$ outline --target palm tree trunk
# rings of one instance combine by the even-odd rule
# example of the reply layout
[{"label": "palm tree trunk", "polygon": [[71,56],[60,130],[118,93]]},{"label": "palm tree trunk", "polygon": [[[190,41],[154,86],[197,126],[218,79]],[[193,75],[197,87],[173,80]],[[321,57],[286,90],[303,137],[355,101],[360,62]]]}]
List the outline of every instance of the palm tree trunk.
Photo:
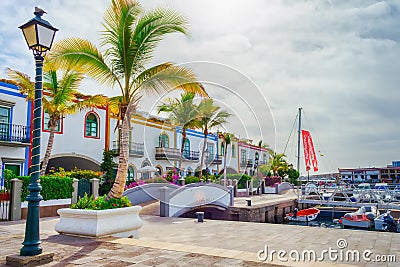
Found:
[{"label": "palm tree trunk", "polygon": [[228,148],[227,144],[225,144],[224,163],[224,187],[228,186],[227,185],[227,172],[226,167],[227,151],[227,146]]},{"label": "palm tree trunk", "polygon": [[180,152],[179,162],[178,166],[179,170],[178,169],[179,173],[180,173],[182,165],[183,154],[185,141],[186,139],[186,129],[187,128],[183,127],[182,134],[182,140]]},{"label": "palm tree trunk", "polygon": [[55,127],[57,126],[52,126],[50,129],[50,133],[47,145],[45,154],[42,162],[42,166],[40,172],[40,176],[41,176],[45,175],[45,171],[46,171],[51,153],[54,143],[55,131]]},{"label": "palm tree trunk", "polygon": [[202,177],[202,172],[204,159],[204,155],[206,147],[207,139],[207,132],[205,132],[204,135],[204,139],[202,151],[200,165],[200,170],[199,179],[203,178]]},{"label": "palm tree trunk", "polygon": [[106,199],[108,200],[112,198],[121,198],[124,191],[128,169],[129,151],[129,139],[130,121],[133,110],[128,108],[122,122],[121,128],[120,151],[119,158],[118,169],[115,181],[110,191],[107,195]]}]

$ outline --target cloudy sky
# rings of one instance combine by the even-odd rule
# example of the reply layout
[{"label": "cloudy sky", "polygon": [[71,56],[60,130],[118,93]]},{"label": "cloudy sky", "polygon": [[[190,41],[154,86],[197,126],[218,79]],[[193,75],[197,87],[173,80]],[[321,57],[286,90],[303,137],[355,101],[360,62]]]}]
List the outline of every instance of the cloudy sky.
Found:
[{"label": "cloudy sky", "polygon": [[[234,115],[225,129],[251,139],[256,143],[261,139],[281,153],[288,142],[286,151],[289,161],[295,163],[296,132],[289,138],[298,108],[303,107],[303,128],[310,130],[318,156],[321,172],[337,171],[339,167],[362,167],[385,166],[393,160],[399,160],[400,139],[399,110],[400,93],[398,89],[400,82],[400,1],[348,0],[258,0],[247,1],[227,0],[211,1],[185,0],[171,1],[142,1],[143,7],[150,9],[160,5],[172,8],[182,13],[190,23],[189,35],[174,34],[167,37],[156,52],[153,63],[172,61],[192,68],[218,103]],[[23,71],[33,76],[35,64],[18,27],[32,17],[33,7],[37,5],[49,13],[44,17],[61,30],[56,35],[57,40],[70,36],[84,37],[98,44],[103,14],[110,1],[90,0],[51,0],[43,1],[3,0],[0,12],[0,46],[0,77],[6,78],[5,68],[10,67]],[[82,90],[86,93],[103,92],[113,96],[119,92],[104,88],[91,81],[86,81]],[[155,98],[150,98],[141,103],[142,110],[152,111]]]}]

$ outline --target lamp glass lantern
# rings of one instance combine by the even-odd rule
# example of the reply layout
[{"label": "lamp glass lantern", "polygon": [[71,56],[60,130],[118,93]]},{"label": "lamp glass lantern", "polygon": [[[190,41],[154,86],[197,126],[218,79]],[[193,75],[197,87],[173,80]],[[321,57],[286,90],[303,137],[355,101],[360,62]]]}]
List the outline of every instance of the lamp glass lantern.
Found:
[{"label": "lamp glass lantern", "polygon": [[37,15],[34,18],[19,27],[22,30],[29,49],[32,49],[35,55],[37,54],[42,55],[51,48],[55,35],[58,30],[52,26],[49,22],[41,18],[44,12],[36,12],[33,14]]}]

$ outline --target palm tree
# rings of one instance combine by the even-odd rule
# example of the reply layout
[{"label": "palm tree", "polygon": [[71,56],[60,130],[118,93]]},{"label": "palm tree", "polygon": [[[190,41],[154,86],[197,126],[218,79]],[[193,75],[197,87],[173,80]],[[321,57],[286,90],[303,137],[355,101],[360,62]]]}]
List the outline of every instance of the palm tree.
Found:
[{"label": "palm tree", "polygon": [[130,120],[142,96],[152,94],[159,94],[176,89],[180,89],[202,95],[207,95],[204,89],[196,80],[194,73],[187,69],[168,62],[150,67],[144,67],[152,60],[154,50],[166,34],[178,32],[186,33],[186,20],[178,13],[169,9],[157,8],[151,11],[145,12],[135,0],[112,0],[110,6],[105,12],[100,50],[88,40],[77,38],[68,38],[56,43],[49,57],[63,67],[72,66],[83,68],[88,75],[99,82],[108,86],[115,86],[120,89],[121,95],[115,99],[114,106],[118,106],[118,124],[121,130],[120,139],[120,150],[117,177],[106,199],[121,197],[125,186],[128,167]]},{"label": "palm tree", "polygon": [[286,155],[282,153],[278,153],[274,152],[268,163],[268,165],[273,173],[274,176],[278,176],[280,172],[281,173],[287,173],[287,172],[289,168],[288,164],[285,158],[286,156]]},{"label": "palm tree", "polygon": [[193,128],[197,127],[198,123],[197,119],[198,113],[197,106],[193,102],[195,95],[189,92],[186,92],[181,95],[181,99],[168,99],[166,103],[161,104],[158,108],[158,113],[163,112],[170,112],[169,119],[173,124],[178,125],[182,127],[182,140],[181,144],[179,162],[178,167],[180,172],[182,166],[182,162],[185,140],[186,142],[186,132],[187,128]]},{"label": "palm tree", "polygon": [[[49,119],[47,126],[50,132],[45,154],[42,163],[40,174],[42,176],[44,175],[50,158],[54,142],[55,133],[60,120],[69,114],[74,114],[85,108],[107,105],[107,100],[103,95],[85,96],[79,93],[78,89],[84,76],[84,74],[75,70],[68,70],[63,73],[60,79],[54,66],[46,61],[43,68],[44,72],[43,96],[42,98],[43,108],[48,115]],[[34,101],[34,83],[27,74],[25,74],[16,70],[7,69],[8,75],[17,85],[21,93],[27,95],[27,101]]]},{"label": "palm tree", "polygon": [[224,148],[224,168],[223,166],[224,172],[224,185],[226,188],[227,170],[226,162],[228,150],[228,145],[232,144],[231,143],[231,140],[233,136],[233,135],[229,133],[225,133],[223,136]]},{"label": "palm tree", "polygon": [[223,110],[220,110],[220,107],[216,106],[211,98],[206,98],[201,101],[198,107],[199,112],[198,119],[199,126],[202,130],[204,135],[203,141],[203,145],[200,164],[200,171],[199,178],[203,177],[202,176],[202,171],[207,140],[207,136],[209,132],[209,130],[213,128],[221,125],[227,122],[227,119],[231,114]]}]

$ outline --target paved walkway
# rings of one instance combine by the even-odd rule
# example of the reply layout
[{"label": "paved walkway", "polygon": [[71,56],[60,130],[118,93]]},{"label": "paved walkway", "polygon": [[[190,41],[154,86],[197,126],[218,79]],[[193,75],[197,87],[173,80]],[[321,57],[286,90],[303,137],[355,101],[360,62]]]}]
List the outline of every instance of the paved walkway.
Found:
[{"label": "paved walkway", "polygon": [[292,200],[297,199],[297,196],[293,190],[289,190],[282,194],[266,194],[256,195],[245,197],[235,197],[234,200],[234,207],[243,207],[247,206],[247,202],[245,201],[250,198],[252,202],[252,206],[262,205],[275,203],[289,201],[287,200]]},{"label": "paved walkway", "polygon": [[[207,220],[203,223],[197,223],[194,219],[182,218],[165,218],[143,215],[144,225],[140,232],[140,236],[138,240],[126,238],[109,238],[96,239],[59,235],[53,230],[58,218],[41,219],[41,235],[44,251],[55,253],[54,261],[44,266],[197,266],[258,266],[267,265],[258,259],[257,252],[267,246],[269,251],[274,250],[298,251],[315,250],[319,258],[322,250],[331,248],[344,252],[357,249],[362,252],[368,249],[372,251],[371,260],[377,255],[395,255],[400,261],[400,234],[340,229],[329,229],[300,226],[240,222]],[[16,254],[20,249],[24,231],[24,221],[17,222],[0,222],[0,265],[5,263],[5,255]],[[343,266],[347,264],[359,266],[398,266],[398,263],[383,263],[360,261],[361,262],[330,261],[327,254],[323,262],[280,262],[275,254],[272,263],[278,265],[311,266]],[[347,247],[340,250],[337,246],[337,241],[340,237],[347,242]],[[267,260],[268,266],[274,266]]]}]

